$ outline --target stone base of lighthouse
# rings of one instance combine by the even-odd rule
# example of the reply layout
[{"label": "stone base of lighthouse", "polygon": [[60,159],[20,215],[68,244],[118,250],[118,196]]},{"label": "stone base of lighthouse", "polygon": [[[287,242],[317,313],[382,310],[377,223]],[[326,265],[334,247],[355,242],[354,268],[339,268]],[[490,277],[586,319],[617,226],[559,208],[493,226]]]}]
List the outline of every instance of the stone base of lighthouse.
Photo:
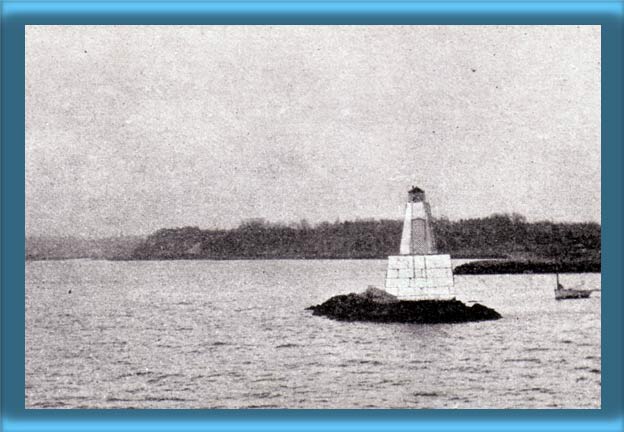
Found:
[{"label": "stone base of lighthouse", "polygon": [[455,297],[453,276],[450,255],[409,255],[389,256],[385,284],[385,291],[403,300],[447,300]]}]

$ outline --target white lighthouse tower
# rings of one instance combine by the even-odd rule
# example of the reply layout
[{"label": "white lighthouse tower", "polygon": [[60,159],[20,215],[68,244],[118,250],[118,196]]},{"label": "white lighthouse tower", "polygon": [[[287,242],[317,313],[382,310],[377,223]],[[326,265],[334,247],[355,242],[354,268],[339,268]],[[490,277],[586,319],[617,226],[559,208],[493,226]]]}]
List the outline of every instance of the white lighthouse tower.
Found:
[{"label": "white lighthouse tower", "polygon": [[446,300],[454,297],[453,278],[450,255],[446,254],[437,254],[435,240],[431,224],[431,212],[423,190],[417,187],[412,187],[408,193],[406,208],[400,247],[400,255],[388,257],[388,265],[385,282],[385,290],[403,300]]}]

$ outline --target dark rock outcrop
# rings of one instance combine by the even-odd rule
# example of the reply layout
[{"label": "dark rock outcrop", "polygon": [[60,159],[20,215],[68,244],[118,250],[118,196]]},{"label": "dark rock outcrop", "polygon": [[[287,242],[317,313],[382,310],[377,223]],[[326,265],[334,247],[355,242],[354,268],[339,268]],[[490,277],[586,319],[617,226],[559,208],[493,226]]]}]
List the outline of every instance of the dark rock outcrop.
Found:
[{"label": "dark rock outcrop", "polygon": [[479,304],[469,306],[457,300],[432,300],[410,301],[400,300],[384,291],[372,287],[363,293],[355,293],[335,296],[320,305],[312,306],[306,310],[312,310],[314,315],[319,315],[342,321],[359,321],[431,324],[432,323],[456,323],[500,319],[501,315],[494,310]]},{"label": "dark rock outcrop", "polygon": [[476,261],[463,264],[456,267],[452,272],[456,275],[506,274],[535,273],[577,273],[594,272],[599,273],[601,270],[601,264],[600,257],[592,260],[575,260],[553,261],[513,261],[509,260],[489,261]]}]

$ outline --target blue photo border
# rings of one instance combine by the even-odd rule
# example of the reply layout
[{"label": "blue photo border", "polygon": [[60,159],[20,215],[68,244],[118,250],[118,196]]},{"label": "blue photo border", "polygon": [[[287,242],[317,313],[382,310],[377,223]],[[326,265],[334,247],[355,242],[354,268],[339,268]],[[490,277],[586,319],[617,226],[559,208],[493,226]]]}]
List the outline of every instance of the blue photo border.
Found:
[{"label": "blue photo border", "polygon": [[[1,178],[1,430],[6,432],[33,431],[212,431],[401,431],[580,431],[607,432],[623,430],[622,403],[622,231],[622,78],[623,6],[621,1],[593,2],[588,1],[522,2],[513,1],[395,2],[283,2],[254,1],[248,2],[161,2],[3,1],[1,12]],[[46,25],[101,24],[307,24],[390,25],[394,24],[549,25],[602,25],[602,31],[602,349],[602,408],[598,410],[138,410],[25,410],[25,300],[24,296],[25,216],[24,142],[25,136],[24,25]]]}]

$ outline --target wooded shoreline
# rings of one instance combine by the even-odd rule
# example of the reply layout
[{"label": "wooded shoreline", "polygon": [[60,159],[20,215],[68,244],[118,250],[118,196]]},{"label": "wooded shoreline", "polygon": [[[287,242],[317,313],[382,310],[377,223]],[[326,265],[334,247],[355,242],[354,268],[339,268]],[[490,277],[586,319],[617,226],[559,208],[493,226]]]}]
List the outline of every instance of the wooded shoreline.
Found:
[{"label": "wooded shoreline", "polygon": [[[82,258],[120,260],[195,260],[199,259],[222,260],[281,259],[385,259],[390,255],[397,255],[403,225],[401,220],[366,220],[325,222],[312,226],[304,220],[293,224],[270,223],[260,219],[253,219],[245,222],[236,228],[227,230],[203,230],[197,227],[162,229],[146,237],[132,236],[90,240],[71,238],[28,238],[26,242],[26,260],[46,260]],[[486,261],[495,258],[505,260],[461,266],[456,269],[456,274],[470,274],[585,271],[600,271],[601,226],[594,222],[579,223],[529,222],[520,215],[496,214],[484,218],[450,221],[444,218],[432,220],[438,252],[450,254],[454,259],[468,258]]]}]

